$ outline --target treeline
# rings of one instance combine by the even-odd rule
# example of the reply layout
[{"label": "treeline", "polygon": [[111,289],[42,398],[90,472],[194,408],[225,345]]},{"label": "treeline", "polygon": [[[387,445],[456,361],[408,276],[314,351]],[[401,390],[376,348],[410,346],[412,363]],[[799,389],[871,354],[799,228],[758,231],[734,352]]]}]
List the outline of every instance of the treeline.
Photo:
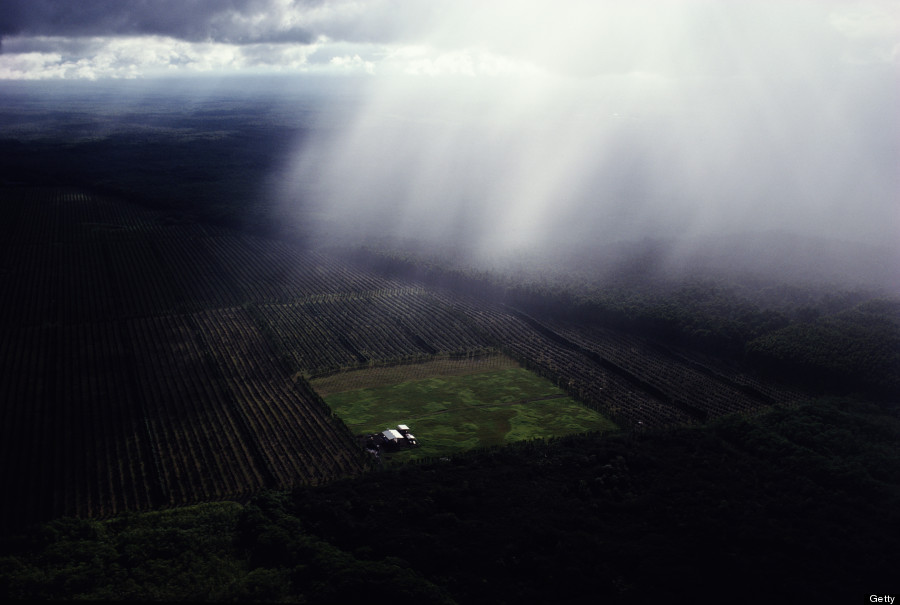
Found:
[{"label": "treeline", "polygon": [[578,321],[623,328],[672,346],[683,347],[745,363],[767,374],[817,392],[858,392],[881,397],[893,397],[900,394],[900,301],[874,298],[832,313],[820,306],[803,306],[792,309],[772,309],[742,298],[726,288],[715,284],[687,284],[675,291],[625,293],[615,291],[598,296],[584,296],[572,302],[568,294],[537,301],[536,310]]},{"label": "treeline", "polygon": [[868,404],[834,398],[749,419],[734,416],[713,421],[708,426],[612,436],[582,435],[480,451],[447,460],[379,472],[314,488],[264,493],[245,504],[221,503],[92,521],[63,519],[0,540],[0,596],[15,599],[251,600],[320,603],[371,603],[379,593],[431,603],[576,603],[588,596],[599,602],[721,602],[724,594],[733,603],[809,601],[852,602],[873,593],[889,593],[895,573],[894,537],[900,529],[900,419]]},{"label": "treeline", "polygon": [[882,395],[896,395],[900,390],[900,302],[884,300],[872,300],[846,311],[829,316],[819,316],[806,321],[795,321],[781,329],[766,333],[749,342],[746,351],[749,359],[772,374],[784,377],[794,376],[808,383],[818,384],[822,390],[838,390],[854,385]]},{"label": "treeline", "polygon": [[607,326],[641,335],[669,346],[684,347],[722,358],[744,363],[764,373],[817,392],[857,392],[880,397],[894,397],[900,394],[900,301],[872,291],[843,289],[839,286],[785,284],[755,277],[740,281],[723,278],[694,278],[679,280],[619,280],[593,282],[562,275],[539,281],[453,265],[382,249],[365,248],[352,255],[354,261],[385,274],[417,279],[433,287],[447,287],[457,292],[514,306],[536,317]]}]

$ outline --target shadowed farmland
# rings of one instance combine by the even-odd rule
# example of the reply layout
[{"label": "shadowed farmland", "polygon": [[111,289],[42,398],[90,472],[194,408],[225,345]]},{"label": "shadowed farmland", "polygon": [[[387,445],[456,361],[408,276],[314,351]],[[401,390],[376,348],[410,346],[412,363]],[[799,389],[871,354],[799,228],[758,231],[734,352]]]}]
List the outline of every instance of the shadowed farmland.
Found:
[{"label": "shadowed farmland", "polygon": [[[729,382],[698,373],[669,356],[658,357],[668,373],[656,374],[643,355],[631,359],[619,352],[641,346],[614,333],[577,331],[540,325],[487,300],[468,298],[403,277],[387,277],[331,255],[219,227],[190,222],[172,223],[163,214],[116,200],[70,189],[7,187],[0,192],[4,239],[0,264],[5,284],[0,299],[2,392],[4,464],[2,482],[16,496],[5,503],[19,514],[41,519],[66,514],[89,516],[247,495],[263,488],[318,483],[361,472],[368,463],[349,430],[305,381],[309,376],[430,359],[434,354],[475,355],[499,348],[582,403],[626,425],[638,421],[650,426],[693,422],[676,388],[688,375],[700,392],[733,388]],[[704,407],[708,416],[755,409],[724,395]],[[787,404],[798,395],[769,385],[773,399]]]}]

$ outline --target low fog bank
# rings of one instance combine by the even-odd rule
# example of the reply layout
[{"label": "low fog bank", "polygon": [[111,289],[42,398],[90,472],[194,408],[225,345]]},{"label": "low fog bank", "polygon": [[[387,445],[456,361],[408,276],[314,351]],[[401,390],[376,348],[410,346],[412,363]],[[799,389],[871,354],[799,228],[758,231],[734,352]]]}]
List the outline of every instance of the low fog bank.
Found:
[{"label": "low fog bank", "polygon": [[[698,279],[716,279],[724,282],[765,285],[780,284],[813,287],[832,286],[839,289],[863,289],[890,295],[900,295],[900,259],[892,248],[850,241],[779,231],[766,231],[696,236],[682,239],[648,239],[611,245],[592,250],[584,249],[570,254],[568,267],[581,266],[573,272],[597,283],[638,284],[642,282],[664,283]],[[560,271],[568,270],[560,264]]]},{"label": "low fog bank", "polygon": [[477,278],[490,276],[492,283],[514,286],[520,284],[556,287],[583,292],[603,290],[609,288],[637,291],[647,288],[657,292],[680,288],[686,284],[710,281],[737,288],[753,299],[757,290],[802,292],[806,295],[825,296],[854,292],[867,297],[900,297],[900,262],[894,249],[855,242],[776,231],[677,238],[643,238],[627,241],[597,242],[591,245],[561,244],[553,248],[521,249],[514,253],[489,257],[466,255],[453,246],[424,246],[416,239],[375,241],[358,245],[343,244],[336,249],[356,249],[355,259],[375,255],[451,272],[461,272]]}]

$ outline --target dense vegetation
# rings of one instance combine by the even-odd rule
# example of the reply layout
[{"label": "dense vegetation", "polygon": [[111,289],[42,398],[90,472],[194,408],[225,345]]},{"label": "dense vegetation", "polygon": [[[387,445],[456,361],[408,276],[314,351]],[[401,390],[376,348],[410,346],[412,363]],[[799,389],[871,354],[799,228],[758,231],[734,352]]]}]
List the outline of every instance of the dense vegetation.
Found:
[{"label": "dense vegetation", "polygon": [[652,270],[633,259],[599,272],[603,277],[576,281],[568,274],[539,277],[524,275],[518,281],[493,271],[481,270],[435,259],[423,263],[421,258],[383,248],[365,248],[351,258],[356,262],[394,276],[411,275],[428,283],[502,301],[539,317],[560,319],[582,325],[608,326],[649,337],[661,343],[731,359],[818,392],[863,393],[878,397],[896,398],[900,393],[900,300],[881,291],[836,285],[787,284],[774,277],[740,275],[670,279],[652,275],[645,281],[640,278]]},{"label": "dense vegetation", "polygon": [[492,603],[583,602],[586,595],[601,602],[722,602],[864,601],[871,594],[891,594],[896,563],[894,538],[900,529],[900,419],[878,408],[850,400],[817,400],[792,411],[778,410],[754,419],[725,418],[704,427],[616,436],[576,436],[478,452],[450,461],[375,473],[321,487],[263,493],[246,504],[228,503],[125,516],[102,521],[61,519],[5,539],[0,560],[0,595],[16,598],[283,600],[316,603],[369,603],[377,591],[425,602]]},{"label": "dense vegetation", "polygon": [[44,186],[79,186],[160,209],[172,223],[200,220],[231,226],[258,233],[278,229],[267,206],[259,204],[266,177],[277,168],[279,159],[307,133],[302,123],[310,108],[310,90],[304,99],[277,97],[270,104],[247,106],[238,90],[227,96],[210,91],[200,96],[174,81],[166,92],[144,90],[140,83],[92,86],[79,94],[63,84],[4,82],[3,131],[0,135],[0,182],[32,183]]}]

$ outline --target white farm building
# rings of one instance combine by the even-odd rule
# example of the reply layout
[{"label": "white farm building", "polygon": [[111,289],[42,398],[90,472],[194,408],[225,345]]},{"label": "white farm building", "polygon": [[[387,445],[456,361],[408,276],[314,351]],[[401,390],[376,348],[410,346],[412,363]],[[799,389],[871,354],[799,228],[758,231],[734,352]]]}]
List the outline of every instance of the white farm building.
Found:
[{"label": "white farm building", "polygon": [[395,429],[389,429],[382,431],[381,436],[386,444],[397,447],[413,447],[418,445],[415,436],[412,435],[407,425],[401,424]]}]

